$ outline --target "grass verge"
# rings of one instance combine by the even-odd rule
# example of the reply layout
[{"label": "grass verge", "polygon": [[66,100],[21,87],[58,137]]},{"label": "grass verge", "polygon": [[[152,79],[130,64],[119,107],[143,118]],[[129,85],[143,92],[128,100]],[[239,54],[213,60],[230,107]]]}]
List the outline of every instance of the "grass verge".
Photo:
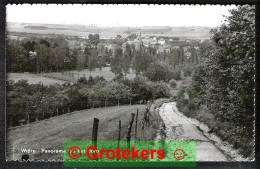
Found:
[{"label": "grass verge", "polygon": [[234,124],[230,122],[222,122],[217,120],[212,113],[209,112],[205,106],[202,106],[198,109],[194,109],[190,108],[189,104],[189,100],[181,100],[181,102],[178,98],[177,107],[177,108],[185,115],[189,117],[194,118],[208,126],[210,130],[209,133],[214,133],[224,141],[226,141],[232,145],[233,145],[233,148],[238,149],[240,154],[247,158],[252,159],[254,159],[254,140],[249,139],[245,137],[243,137],[243,135],[236,134],[239,132],[237,132]]}]

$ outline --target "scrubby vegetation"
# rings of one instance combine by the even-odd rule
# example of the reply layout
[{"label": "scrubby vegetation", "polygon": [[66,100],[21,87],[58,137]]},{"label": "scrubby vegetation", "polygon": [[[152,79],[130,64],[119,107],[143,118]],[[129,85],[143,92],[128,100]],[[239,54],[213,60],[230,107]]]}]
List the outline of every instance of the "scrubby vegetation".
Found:
[{"label": "scrubby vegetation", "polygon": [[194,117],[201,121],[205,122],[209,126],[213,132],[217,133],[221,138],[233,144],[235,148],[241,148],[241,152],[243,155],[253,157],[254,145],[254,69],[255,47],[255,7],[246,5],[230,11],[232,15],[226,18],[227,23],[220,26],[219,28],[212,30],[212,40],[216,43],[212,49],[204,59],[203,63],[198,66],[193,73],[192,79],[186,81],[179,95],[178,104],[178,108],[184,113],[189,116]]},{"label": "scrubby vegetation", "polygon": [[108,82],[102,77],[94,77],[90,76],[89,79],[83,78],[79,79],[78,83],[73,85],[67,83],[60,85],[43,86],[41,83],[37,84],[29,84],[24,80],[16,82],[10,81],[7,84],[7,126],[16,126],[22,123],[31,122],[74,111],[98,107],[102,107],[119,105],[128,104],[145,103],[149,100],[160,98],[169,97],[169,87],[163,82],[153,82],[142,76],[139,76],[132,80],[115,80]]}]

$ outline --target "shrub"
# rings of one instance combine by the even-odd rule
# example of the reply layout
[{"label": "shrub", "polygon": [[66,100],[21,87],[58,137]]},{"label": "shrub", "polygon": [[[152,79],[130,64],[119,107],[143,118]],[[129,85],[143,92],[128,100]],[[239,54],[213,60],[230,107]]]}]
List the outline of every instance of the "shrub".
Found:
[{"label": "shrub", "polygon": [[162,98],[166,98],[170,97],[170,90],[166,83],[162,81],[158,82],[151,82],[151,88],[153,95],[153,99]]},{"label": "shrub", "polygon": [[88,79],[87,81],[86,77],[80,77],[77,82],[77,83],[82,84],[87,84],[88,83]]},{"label": "shrub", "polygon": [[166,64],[158,62],[152,62],[148,67],[146,71],[144,73],[145,76],[152,81],[159,81],[164,80],[162,81],[168,82],[169,80],[173,75],[173,73]]},{"label": "shrub", "polygon": [[[218,28],[211,31],[215,50],[212,50],[207,53],[208,57],[203,58],[204,63],[199,66],[194,72],[192,80],[192,85],[188,83],[184,83],[183,87],[188,92],[190,97],[188,101],[188,105],[185,105],[183,100],[178,100],[178,106],[188,108],[187,113],[200,108],[204,105],[213,116],[215,121],[216,121],[214,126],[212,126],[212,131],[222,138],[233,144],[235,148],[241,148],[245,152],[244,156],[253,156],[253,144],[249,144],[254,142],[254,73],[255,41],[255,7],[253,6],[244,5],[230,11],[231,15],[226,18],[227,23],[222,25]],[[195,116],[200,120],[207,123],[207,119],[199,118],[199,113]],[[190,74],[188,69],[187,69],[186,75]]]},{"label": "shrub", "polygon": [[173,80],[169,80],[171,81],[169,82],[171,87],[174,88],[176,88],[177,84],[176,80],[172,79]]},{"label": "shrub", "polygon": [[94,78],[90,75],[88,80],[88,84],[91,85],[95,84]]},{"label": "shrub", "polygon": [[95,84],[96,84],[100,82],[107,82],[103,76],[98,76],[94,77],[94,80]]},{"label": "shrub", "polygon": [[176,68],[177,69],[172,70],[171,72],[171,76],[169,76],[173,79],[177,80],[181,80],[181,71]]},{"label": "shrub", "polygon": [[12,81],[7,83],[7,126],[15,126],[20,125],[20,120],[29,120],[31,122],[48,118],[65,113],[77,110],[81,110],[93,107],[113,106],[118,104],[129,103],[135,103],[139,101],[145,102],[154,98],[169,97],[169,87],[163,82],[152,82],[147,77],[139,76],[132,80],[111,81],[107,83],[103,77],[94,77],[90,76],[88,81],[84,77],[79,79],[78,84],[71,85],[67,83],[62,85],[57,84],[49,86],[43,86],[41,83],[37,84],[28,84],[27,81],[20,81],[16,83]]},{"label": "shrub", "polygon": [[185,67],[187,68],[183,69],[183,72],[185,77],[190,76],[191,76],[192,72],[194,68],[192,66],[188,66],[190,67]]}]

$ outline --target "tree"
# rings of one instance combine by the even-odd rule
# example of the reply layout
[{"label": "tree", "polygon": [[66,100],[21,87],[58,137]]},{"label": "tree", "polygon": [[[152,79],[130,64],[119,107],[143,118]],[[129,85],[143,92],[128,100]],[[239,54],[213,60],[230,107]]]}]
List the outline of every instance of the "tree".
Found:
[{"label": "tree", "polygon": [[91,74],[91,71],[95,69],[98,65],[98,60],[97,62],[98,57],[98,53],[97,49],[93,48],[91,48],[90,52],[90,56],[88,58],[88,63],[87,61],[88,68]]},{"label": "tree", "polygon": [[133,40],[137,38],[137,35],[135,33],[131,33],[128,37],[129,40]]},{"label": "tree", "polygon": [[129,70],[131,65],[131,61],[130,56],[126,55],[122,58],[122,70],[124,74],[125,79],[126,77],[129,72]]},{"label": "tree", "polygon": [[90,41],[90,43],[94,46],[95,46],[96,49],[97,47],[97,46],[100,41],[100,39],[99,34],[96,34],[92,35],[94,34],[89,34],[88,37]]},{"label": "tree", "polygon": [[132,66],[135,71],[136,75],[140,75],[138,74],[145,72],[149,66],[152,62],[153,60],[152,56],[148,54],[143,52],[144,51],[141,51],[137,53],[134,57],[133,62],[133,66]]},{"label": "tree", "polygon": [[119,33],[116,37],[118,39],[122,39],[122,37]]},{"label": "tree", "polygon": [[40,72],[42,72],[48,69],[49,57],[48,58],[49,51],[48,47],[44,44],[37,44],[36,48],[35,49],[37,53],[36,62],[37,69],[37,73]]},{"label": "tree", "polygon": [[112,57],[111,64],[111,70],[112,72],[120,77],[124,76],[123,75],[122,65],[123,55],[122,50],[121,48],[117,48],[116,50],[115,48],[115,55],[113,59]]},{"label": "tree", "polygon": [[[244,5],[230,11],[231,15],[226,18],[226,23],[223,24],[218,28],[211,31],[214,44],[214,48],[208,53],[206,59],[196,72],[193,78],[193,91],[192,95],[197,95],[197,98],[202,98],[202,102],[207,104],[208,109],[214,116],[216,120],[229,125],[233,135],[239,136],[240,142],[239,147],[244,147],[244,150],[248,152],[253,151],[254,125],[254,75],[255,39],[255,6]],[[247,144],[242,144],[246,140]],[[239,142],[236,139],[235,142]]]},{"label": "tree", "polygon": [[[217,103],[214,107],[221,112],[220,117],[226,120],[233,116],[236,117],[236,121],[243,121],[248,122],[253,120],[253,111],[254,79],[254,52],[255,32],[254,7],[246,6],[242,6],[235,10],[231,10],[231,16],[226,18],[228,25],[224,24],[218,29],[213,30],[213,39],[216,45],[216,52],[213,53],[209,61],[209,65],[211,69],[210,73],[213,75],[217,75],[219,77],[211,79],[211,85],[214,87],[209,92],[213,95],[217,93],[222,96],[228,100],[221,99],[221,102]],[[223,104],[220,111],[218,105],[222,103],[223,101],[230,104]],[[220,92],[217,88],[221,88]],[[228,95],[229,97],[224,97]]]},{"label": "tree", "polygon": [[80,70],[81,71],[84,67],[85,61],[86,63],[86,58],[83,53],[80,53],[77,58],[77,66],[78,74]]}]

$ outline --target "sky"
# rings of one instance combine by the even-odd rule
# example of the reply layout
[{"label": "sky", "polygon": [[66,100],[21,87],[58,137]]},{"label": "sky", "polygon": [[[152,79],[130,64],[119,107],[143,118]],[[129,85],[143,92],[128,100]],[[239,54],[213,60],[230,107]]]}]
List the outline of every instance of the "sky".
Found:
[{"label": "sky", "polygon": [[76,4],[61,5],[52,4],[46,5],[36,4],[32,5],[28,4],[18,5],[9,5],[7,7],[7,22],[32,23],[61,24],[72,24],[89,25],[94,24],[98,26],[126,26],[130,27],[151,26],[202,26],[215,27],[221,24],[223,20],[223,15],[229,15],[229,10],[235,8],[235,6],[205,5],[199,6],[201,5],[84,5]]}]

